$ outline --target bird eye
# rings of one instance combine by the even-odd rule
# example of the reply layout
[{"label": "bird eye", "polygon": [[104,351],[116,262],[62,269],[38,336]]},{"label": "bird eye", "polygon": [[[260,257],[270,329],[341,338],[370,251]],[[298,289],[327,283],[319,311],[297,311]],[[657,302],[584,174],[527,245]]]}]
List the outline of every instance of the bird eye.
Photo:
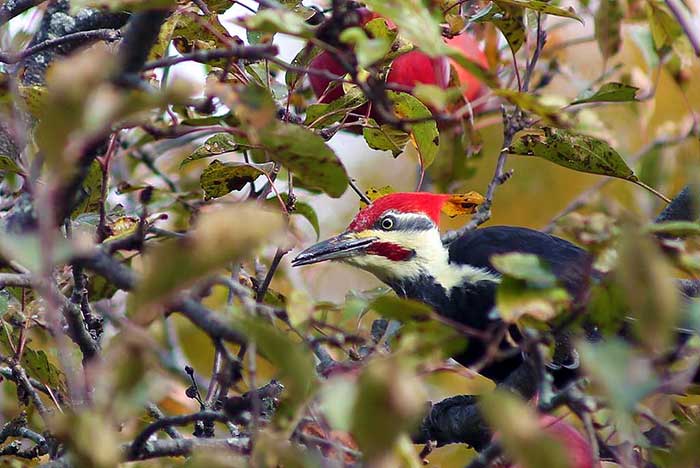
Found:
[{"label": "bird eye", "polygon": [[393,228],[395,223],[393,218],[389,216],[385,217],[381,220],[381,225],[382,229],[387,230],[387,231],[392,229]]}]

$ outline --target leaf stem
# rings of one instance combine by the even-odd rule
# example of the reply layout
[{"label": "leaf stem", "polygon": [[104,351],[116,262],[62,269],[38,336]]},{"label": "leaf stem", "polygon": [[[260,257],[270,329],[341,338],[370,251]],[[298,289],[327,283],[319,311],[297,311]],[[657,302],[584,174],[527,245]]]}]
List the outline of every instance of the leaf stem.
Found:
[{"label": "leaf stem", "polygon": [[671,199],[670,199],[666,196],[652,187],[646,184],[640,180],[639,179],[633,180],[635,179],[630,179],[632,182],[650,192],[668,204],[671,203]]}]

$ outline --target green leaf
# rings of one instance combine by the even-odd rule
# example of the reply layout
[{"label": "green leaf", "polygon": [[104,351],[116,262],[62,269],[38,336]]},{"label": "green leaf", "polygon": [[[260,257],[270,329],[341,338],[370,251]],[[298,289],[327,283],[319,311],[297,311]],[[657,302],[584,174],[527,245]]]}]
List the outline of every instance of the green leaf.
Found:
[{"label": "green leaf", "polygon": [[631,326],[640,342],[651,352],[660,353],[665,351],[673,336],[673,329],[677,324],[679,305],[679,296],[673,271],[655,242],[648,236],[641,233],[636,227],[627,229],[620,238],[618,265],[615,271],[615,278],[625,295],[628,312],[634,319]]},{"label": "green leaf", "polygon": [[24,170],[20,167],[16,161],[10,157],[5,155],[0,155],[0,172],[20,174],[25,174]]},{"label": "green leaf", "polygon": [[225,105],[229,108],[242,123],[253,128],[255,130],[272,125],[276,117],[277,109],[274,99],[269,89],[257,84],[253,83],[246,85],[233,85],[215,80],[207,83],[207,93],[220,98]]},{"label": "green leaf", "polygon": [[493,266],[500,272],[513,278],[526,281],[535,287],[545,288],[553,286],[557,284],[557,278],[538,256],[532,254],[518,253],[508,253],[506,254],[493,255],[490,260]]},{"label": "green leaf", "polygon": [[[65,391],[66,387],[65,376],[55,365],[50,362],[46,353],[42,350],[37,351],[28,346],[25,346],[22,353],[21,364],[29,377],[34,378],[54,389]],[[0,345],[3,355],[13,355],[19,344],[19,333],[14,331],[11,325],[3,320],[0,323],[2,330],[0,330]]]},{"label": "green leaf", "polygon": [[682,28],[678,21],[663,7],[661,3],[652,0],[645,3],[645,7],[654,43],[657,50],[669,47],[683,34]]},{"label": "green leaf", "polygon": [[267,33],[283,33],[310,39],[314,33],[314,29],[306,23],[302,17],[290,11],[279,9],[264,9],[259,11],[254,15],[247,16],[239,20],[239,24],[248,30]]},{"label": "green leaf", "polygon": [[424,363],[430,358],[436,358],[441,361],[459,354],[466,348],[468,339],[453,327],[434,320],[412,320],[404,323],[401,328],[401,333],[392,340],[391,349],[398,355],[411,357]]},{"label": "green leaf", "polygon": [[[298,67],[302,69],[308,68],[309,64],[316,56],[322,52],[322,49],[311,44],[308,44],[300,50],[294,58],[291,63],[294,67]],[[285,74],[285,82],[289,89],[296,88],[299,82],[304,76],[306,74],[293,70],[287,70]]]},{"label": "green leaf", "polygon": [[446,46],[445,54],[463,68],[475,77],[490,87],[495,89],[499,87],[498,79],[494,74],[477,63],[472,61],[464,55],[459,49]]},{"label": "green leaf", "polygon": [[231,0],[206,0],[207,7],[211,12],[216,14],[220,14],[224,13],[232,7],[232,3]]},{"label": "green leaf", "polygon": [[235,151],[238,149],[238,145],[233,135],[226,133],[219,133],[210,137],[191,154],[184,159],[180,164],[180,168],[181,168],[194,161],[205,158]]},{"label": "green leaf", "polygon": [[447,48],[441,36],[440,20],[437,15],[433,15],[421,0],[368,0],[363,2],[372,10],[381,16],[390,20],[397,26],[401,36],[432,57],[444,55]]},{"label": "green leaf", "polygon": [[402,151],[409,139],[408,134],[391,126],[383,124],[381,126],[373,119],[369,119],[368,126],[363,126],[363,137],[370,148],[385,151],[391,151],[394,157],[397,157]]},{"label": "green leaf", "polygon": [[541,322],[546,322],[554,318],[570,304],[570,296],[564,288],[555,287],[536,288],[528,285],[527,281],[517,279],[510,277],[504,277],[497,289],[496,298],[497,311],[502,320],[507,323],[515,323],[523,319],[533,318]]},{"label": "green leaf", "polygon": [[343,95],[330,103],[311,104],[306,110],[306,115],[304,125],[314,128],[322,128],[333,124],[345,118],[348,113],[358,108],[367,103],[367,98],[358,87],[352,87]]},{"label": "green leaf", "polygon": [[483,395],[480,406],[487,421],[494,431],[498,433],[498,437],[509,457],[520,466],[529,467],[570,468],[570,460],[561,440],[552,436],[543,428],[538,415],[512,392],[504,390],[497,390]]},{"label": "green leaf", "polygon": [[384,40],[389,42],[390,46],[397,38],[398,34],[396,30],[389,27],[387,21],[383,18],[376,18],[364,24],[363,28],[371,38]]},{"label": "green leaf", "polygon": [[525,42],[525,35],[526,29],[523,20],[524,16],[523,9],[506,5],[499,6],[497,3],[490,3],[469,18],[471,22],[482,23],[486,22],[494,24],[502,33],[509,45],[513,53],[517,53]]},{"label": "green leaf", "polygon": [[625,102],[636,101],[636,92],[640,89],[635,87],[621,83],[613,82],[602,85],[597,91],[588,90],[581,94],[571,105],[591,102]]},{"label": "green leaf", "polygon": [[200,185],[205,194],[205,200],[221,197],[231,192],[240,190],[247,184],[253,181],[262,175],[271,173],[274,167],[274,163],[257,164],[233,162],[222,163],[218,160],[214,160],[203,171],[200,178]]},{"label": "green leaf", "polygon": [[659,382],[650,367],[648,358],[643,357],[636,353],[628,344],[617,338],[611,338],[594,344],[585,342],[580,343],[577,348],[580,353],[582,363],[588,376],[606,398],[613,412],[614,422],[621,434],[638,443],[646,443],[633,417],[638,404],[656,388]]},{"label": "green leaf", "polygon": [[369,466],[381,466],[380,460],[386,460],[401,434],[414,428],[419,421],[424,411],[425,396],[421,382],[396,355],[386,359],[372,359],[358,380],[358,387],[353,411],[352,434],[357,441],[363,454],[363,461]]},{"label": "green leaf", "polygon": [[340,41],[349,45],[354,46],[354,51],[360,67],[366,68],[383,59],[391,49],[392,41],[382,37],[376,38],[369,38],[364,29],[359,27],[352,27],[343,31],[339,37]]},{"label": "green leaf", "polygon": [[508,150],[511,154],[540,157],[562,166],[582,172],[609,176],[637,182],[638,179],[619,154],[610,146],[606,142],[590,136],[575,134],[565,130],[546,127],[542,129],[526,129],[516,134],[511,145]]},{"label": "green leaf", "polygon": [[536,114],[541,117],[545,124],[560,127],[565,127],[570,126],[571,120],[567,114],[557,107],[544,103],[541,97],[528,93],[524,93],[509,89],[501,89],[497,90],[493,90],[493,93],[506,99],[513,104],[528,112]]},{"label": "green leaf", "polygon": [[102,200],[102,193],[103,171],[100,163],[94,160],[91,164],[78,194],[80,200],[70,216],[74,218],[82,214],[98,211]]},{"label": "green leaf", "polygon": [[601,53],[605,59],[612,57],[619,51],[622,43],[621,30],[621,22],[624,16],[621,5],[619,0],[601,0],[599,7],[594,16],[595,36]]},{"label": "green leaf", "polygon": [[302,343],[292,341],[289,336],[276,328],[266,320],[240,316],[235,319],[234,327],[238,329],[254,343],[262,355],[272,364],[276,367],[279,378],[285,386],[284,399],[274,417],[274,423],[279,428],[293,430],[294,428],[291,424],[296,420],[298,411],[301,407],[317,388],[314,358],[309,348]]},{"label": "green leaf", "polygon": [[244,204],[237,205],[201,213],[194,228],[185,237],[165,241],[152,247],[144,259],[145,264],[143,278],[133,295],[133,304],[136,308],[134,319],[142,323],[150,323],[158,314],[157,308],[149,307],[157,304],[215,270],[221,268],[252,254],[257,247],[280,236],[284,227],[284,222],[279,214],[263,210],[258,205]]},{"label": "green leaf", "polygon": [[496,299],[498,313],[505,322],[514,323],[527,315],[541,321],[547,321],[553,318],[569,304],[570,298],[566,290],[559,286],[556,276],[552,273],[544,262],[536,255],[520,253],[510,253],[491,256],[491,261],[494,267],[501,272],[504,276],[497,290]]},{"label": "green leaf", "polygon": [[[293,215],[299,215],[305,218],[311,225],[316,233],[317,239],[320,235],[320,226],[317,214],[313,207],[307,203],[299,200],[295,200],[294,205],[294,210],[290,212]],[[276,195],[266,200],[269,205],[276,208],[280,208],[280,202]],[[279,196],[286,205],[288,203],[289,197],[287,193],[280,193]]]},{"label": "green leaf", "polygon": [[430,307],[423,303],[409,299],[400,298],[396,296],[387,294],[375,299],[371,304],[371,308],[384,317],[405,322],[409,321],[426,320],[432,316],[433,312]]},{"label": "green leaf", "polygon": [[544,1],[536,0],[494,0],[498,5],[502,7],[506,5],[517,7],[525,8],[547,14],[551,15],[575,19],[583,25],[583,20],[576,13],[572,7],[564,8],[557,7]]},{"label": "green leaf", "polygon": [[[208,16],[198,14],[193,11],[189,11],[177,15],[175,26],[172,32],[172,42],[177,51],[183,54],[193,52],[199,50],[209,50],[228,47],[228,41],[224,39],[233,40],[227,30],[221,23],[217,15]],[[223,68],[228,62],[228,58],[223,58],[206,62],[210,65]]]},{"label": "green leaf", "polygon": [[[36,233],[28,233],[20,234],[4,233],[0,238],[0,255],[7,260],[14,260],[28,269],[32,272],[38,273],[42,271],[43,265],[43,254],[42,241]],[[68,240],[56,231],[52,240],[53,247],[52,252],[53,256],[52,261],[54,265],[66,262],[75,255],[75,250]]]},{"label": "green leaf", "polygon": [[348,185],[348,177],[344,167],[334,152],[320,136],[301,126],[287,123],[277,123],[276,125],[260,130],[260,145],[264,148],[271,159],[280,163],[293,172],[306,186],[318,189],[335,198],[341,196],[345,191]]},{"label": "green leaf", "polygon": [[411,94],[422,102],[437,110],[445,110],[449,104],[457,102],[462,98],[462,91],[457,87],[453,87],[446,89],[433,85],[417,83]]},{"label": "green leaf", "polygon": [[427,119],[423,122],[410,124],[410,140],[416,148],[421,160],[421,166],[425,168],[429,167],[434,160],[437,154],[439,146],[439,134],[436,122],[432,118],[432,113],[422,102],[413,96],[407,93],[401,93],[389,91],[388,96],[394,106],[394,113],[401,119]]}]

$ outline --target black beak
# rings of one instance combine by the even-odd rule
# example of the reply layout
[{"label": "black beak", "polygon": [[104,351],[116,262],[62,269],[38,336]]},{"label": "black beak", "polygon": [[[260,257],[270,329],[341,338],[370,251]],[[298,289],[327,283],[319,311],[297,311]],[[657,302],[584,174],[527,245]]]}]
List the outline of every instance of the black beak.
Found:
[{"label": "black beak", "polygon": [[292,261],[293,266],[307,265],[328,260],[335,260],[350,257],[363,249],[376,240],[376,238],[357,238],[347,233],[343,233],[335,237],[317,243],[298,254]]}]

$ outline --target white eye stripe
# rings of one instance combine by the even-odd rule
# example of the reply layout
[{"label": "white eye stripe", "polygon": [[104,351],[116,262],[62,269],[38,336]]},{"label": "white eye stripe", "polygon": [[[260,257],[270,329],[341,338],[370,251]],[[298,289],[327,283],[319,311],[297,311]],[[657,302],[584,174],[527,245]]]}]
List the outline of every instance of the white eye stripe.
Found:
[{"label": "white eye stripe", "polygon": [[[384,230],[418,231],[429,230],[435,228],[435,224],[427,215],[419,213],[403,213],[393,210],[389,210],[383,214],[383,218],[380,218],[379,227]],[[391,227],[384,226],[383,222],[388,219],[394,222]]]}]

